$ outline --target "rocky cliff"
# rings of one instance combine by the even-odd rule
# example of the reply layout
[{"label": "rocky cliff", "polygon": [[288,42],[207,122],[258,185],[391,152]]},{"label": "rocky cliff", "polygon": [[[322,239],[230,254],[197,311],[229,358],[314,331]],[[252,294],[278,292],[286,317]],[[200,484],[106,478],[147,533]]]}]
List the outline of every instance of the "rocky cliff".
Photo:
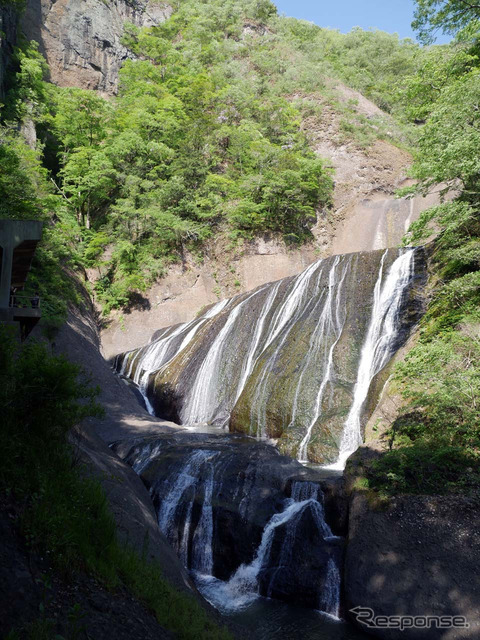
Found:
[{"label": "rocky cliff", "polygon": [[[359,626],[375,636],[392,640],[444,640],[477,639],[480,634],[480,579],[472,561],[480,552],[480,536],[476,525],[477,508],[474,502],[464,497],[397,496],[386,505],[375,508],[364,494],[354,493],[350,506],[345,571],[346,610],[372,609],[374,616],[408,616],[412,622],[405,621],[406,629],[373,627],[373,621]],[[437,623],[417,621],[428,616],[438,617],[447,616],[465,618],[463,623],[459,618],[457,628],[438,628]]]},{"label": "rocky cliff", "polygon": [[140,27],[156,25],[165,20],[171,13],[171,8],[165,3],[154,0],[60,0],[28,0],[22,23],[22,29],[27,38],[38,42],[42,53],[49,64],[51,81],[60,86],[73,86],[96,90],[106,94],[116,93],[118,88],[118,72],[124,60],[132,54],[121,43],[124,25],[130,22]]},{"label": "rocky cliff", "polygon": [[10,63],[10,59],[16,42],[17,32],[17,24],[18,16],[16,8],[12,6],[0,5],[0,102],[4,98],[6,87],[5,88],[6,75]]}]

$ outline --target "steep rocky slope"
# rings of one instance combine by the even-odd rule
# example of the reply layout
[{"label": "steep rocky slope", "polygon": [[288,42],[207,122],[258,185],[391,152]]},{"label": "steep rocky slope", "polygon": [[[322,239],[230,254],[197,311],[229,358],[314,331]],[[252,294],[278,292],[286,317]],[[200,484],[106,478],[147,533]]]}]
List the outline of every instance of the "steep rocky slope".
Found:
[{"label": "steep rocky slope", "polygon": [[[477,505],[470,499],[460,496],[400,496],[393,498],[386,504],[374,504],[363,492],[353,492],[350,502],[345,571],[346,609],[371,608],[376,616],[409,616],[413,627],[413,617],[440,616],[462,616],[456,628],[438,628],[435,622],[417,623],[418,627],[401,629],[370,628],[368,632],[377,637],[395,640],[444,640],[477,639],[480,633],[480,579],[477,572],[472,569],[472,557],[476,557],[480,551],[480,538],[476,524]],[[357,463],[366,452],[359,452],[355,457]],[[351,470],[356,468],[353,460]]]},{"label": "steep rocky slope", "polygon": [[125,23],[132,23],[140,27],[155,25],[165,20],[172,11],[168,4],[151,0],[114,0],[107,2],[100,0],[28,0],[22,22],[22,29],[27,38],[35,40],[40,44],[40,51],[45,57],[49,65],[51,81],[60,86],[73,86],[96,90],[106,94],[116,93],[118,88],[118,72],[124,60],[131,55],[126,47],[120,44]]},{"label": "steep rocky slope", "polygon": [[17,12],[12,6],[0,5],[0,100],[4,99],[6,74],[16,40],[17,18]]},{"label": "steep rocky slope", "polygon": [[10,628],[16,628],[37,621],[36,631],[32,632],[31,638],[47,637],[42,632],[39,611],[43,611],[42,619],[55,621],[54,626],[57,637],[71,637],[72,633],[99,640],[110,640],[113,636],[119,640],[165,640],[173,638],[172,634],[161,627],[147,607],[136,600],[123,589],[115,593],[100,586],[94,578],[79,574],[67,581],[54,571],[48,557],[43,557],[30,548],[16,530],[18,515],[13,505],[6,504],[0,503],[0,620],[0,632],[2,637],[26,637],[15,634],[6,635]]}]

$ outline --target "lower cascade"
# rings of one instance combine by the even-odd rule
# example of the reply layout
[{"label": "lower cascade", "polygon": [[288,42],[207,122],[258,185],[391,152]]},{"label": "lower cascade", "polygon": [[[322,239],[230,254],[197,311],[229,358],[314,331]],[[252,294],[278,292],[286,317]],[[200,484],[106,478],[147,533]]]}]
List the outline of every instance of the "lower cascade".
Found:
[{"label": "lower cascade", "polygon": [[262,286],[251,292],[217,303],[189,323],[159,330],[147,346],[116,356],[115,369],[137,384],[151,413],[185,425],[207,424],[227,428],[232,432],[274,440],[280,450],[304,463],[313,462],[342,469],[349,455],[362,443],[362,430],[381,388],[381,373],[408,335],[409,328],[420,317],[415,282],[424,276],[425,264],[423,249],[389,249],[377,251],[336,256],[315,262],[297,276]]},{"label": "lower cascade", "polygon": [[165,436],[136,443],[121,442],[115,449],[142,477],[149,490],[156,509],[159,526],[193,576],[201,593],[219,610],[229,612],[244,609],[260,596],[292,602],[318,610],[337,618],[340,613],[340,578],[344,539],[334,534],[326,518],[321,479],[311,480],[313,472],[305,470],[299,463],[279,454],[273,447],[236,437],[225,438],[196,434],[186,438],[180,434],[173,438]]}]

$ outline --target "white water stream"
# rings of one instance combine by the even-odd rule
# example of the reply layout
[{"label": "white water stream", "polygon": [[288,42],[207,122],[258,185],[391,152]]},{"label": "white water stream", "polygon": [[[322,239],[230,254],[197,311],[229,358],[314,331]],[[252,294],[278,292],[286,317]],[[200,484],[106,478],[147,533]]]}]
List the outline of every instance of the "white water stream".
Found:
[{"label": "white water stream", "polygon": [[[313,436],[319,431],[326,408],[330,411],[333,396],[345,372],[337,370],[336,352],[348,320],[347,340],[354,330],[355,280],[361,277],[367,284],[368,295],[372,295],[371,313],[358,364],[352,399],[345,422],[337,459],[330,467],[342,470],[348,457],[360,444],[364,409],[372,381],[393,355],[398,336],[402,303],[414,271],[414,250],[402,250],[387,272],[386,265],[392,250],[387,250],[374,263],[378,272],[375,279],[362,266],[362,257],[353,254],[316,261],[295,278],[265,285],[247,295],[219,302],[201,317],[183,325],[165,330],[158,339],[130,356],[124,355],[120,371],[136,381],[151,414],[153,410],[147,396],[147,387],[151,375],[164,374],[173,360],[188,347],[203,326],[219,326],[219,330],[205,350],[200,340],[194,370],[190,366],[188,381],[183,381],[178,410],[183,425],[213,424],[225,427],[237,402],[246,403],[242,419],[250,414],[250,433],[265,438],[271,429],[269,409],[278,384],[284,385],[292,404],[281,407],[288,422],[282,430],[300,433],[296,456],[300,462],[307,463]],[[283,371],[293,356],[296,360],[287,378]],[[300,338],[299,348],[292,354],[291,345],[296,343],[298,334]],[[284,419],[276,413],[274,420]]]},{"label": "white water stream", "polygon": [[384,254],[374,292],[374,298],[371,317],[368,332],[362,350],[353,397],[353,401],[345,423],[337,461],[327,468],[343,470],[347,459],[362,443],[361,419],[364,405],[368,395],[373,378],[381,371],[391,358],[398,334],[399,310],[403,296],[411,279],[414,265],[414,250],[407,250],[398,257],[392,265],[383,283],[384,262],[388,252]]}]

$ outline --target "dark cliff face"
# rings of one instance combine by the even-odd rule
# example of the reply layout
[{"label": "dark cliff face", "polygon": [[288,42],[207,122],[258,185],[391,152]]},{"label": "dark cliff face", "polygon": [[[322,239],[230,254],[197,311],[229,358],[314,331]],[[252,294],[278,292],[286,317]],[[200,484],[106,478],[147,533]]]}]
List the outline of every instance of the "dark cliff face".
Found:
[{"label": "dark cliff face", "polygon": [[118,86],[118,72],[122,64],[131,54],[121,43],[125,23],[132,23],[139,27],[152,26],[161,23],[171,15],[171,7],[166,3],[149,0],[78,0],[27,0],[27,6],[22,21],[22,29],[26,37],[38,42],[42,53],[49,64],[51,81],[60,86],[73,86],[100,91],[107,94],[116,93]]},{"label": "dark cliff face", "polygon": [[5,84],[6,80],[6,76],[15,44],[16,44],[17,28],[18,15],[16,9],[11,6],[4,6],[0,5],[0,101],[3,101],[5,94],[6,88]]},{"label": "dark cliff face", "polygon": [[[415,628],[368,628],[369,633],[376,637],[392,640],[442,640],[478,639],[480,635],[480,580],[477,569],[471,562],[480,553],[480,535],[478,527],[478,508],[472,500],[461,496],[420,496],[414,495],[398,496],[390,500],[388,508],[373,509],[366,495],[355,491],[350,503],[348,539],[345,566],[345,609],[351,612],[357,608],[373,610],[375,616],[404,616],[406,626],[409,618],[431,616],[462,616],[468,621],[469,627],[457,618],[457,628],[438,628],[433,621],[428,628],[418,621]],[[368,629],[359,622],[359,628]]]}]

